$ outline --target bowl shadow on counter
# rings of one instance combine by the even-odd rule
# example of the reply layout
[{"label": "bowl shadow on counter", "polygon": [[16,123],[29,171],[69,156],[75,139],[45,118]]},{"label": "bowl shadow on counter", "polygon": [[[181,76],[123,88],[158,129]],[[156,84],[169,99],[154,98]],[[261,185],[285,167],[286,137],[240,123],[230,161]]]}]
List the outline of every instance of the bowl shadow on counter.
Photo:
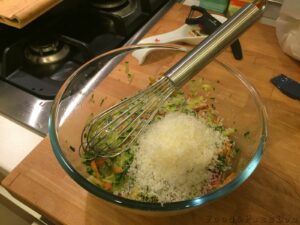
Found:
[{"label": "bowl shadow on counter", "polygon": [[[270,198],[272,198],[270,191],[270,184],[280,182],[278,177],[272,175],[272,172],[262,166],[264,165],[259,165],[253,175],[239,187],[231,193],[220,199],[185,213],[180,213],[176,215],[160,214],[147,214],[141,215],[140,212],[132,212],[125,208],[120,208],[104,201],[89,193],[86,198],[85,224],[112,224],[125,224],[129,225],[134,224],[146,224],[169,225],[196,224],[228,224],[233,222],[238,219],[242,223],[249,224],[249,219],[254,220],[271,217],[273,214],[269,211],[265,209],[270,209]],[[271,208],[278,211],[278,215],[281,215],[282,209],[277,209],[275,204]],[[278,198],[277,201],[282,200]],[[256,217],[251,216],[252,214]]]}]

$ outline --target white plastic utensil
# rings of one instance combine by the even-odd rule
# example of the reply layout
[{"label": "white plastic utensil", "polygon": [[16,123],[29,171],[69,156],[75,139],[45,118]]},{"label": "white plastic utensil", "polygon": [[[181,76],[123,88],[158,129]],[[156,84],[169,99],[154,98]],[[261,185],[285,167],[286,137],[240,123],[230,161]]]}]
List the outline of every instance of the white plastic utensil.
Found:
[{"label": "white plastic utensil", "polygon": [[[206,38],[208,36],[205,34],[201,33],[200,27],[197,25],[189,25],[185,24],[183,25],[177,29],[170,32],[165,33],[148,37],[141,40],[138,44],[160,43],[185,43],[191,45],[195,45],[199,44],[202,40]],[[138,60],[139,64],[143,64],[145,62],[146,58],[151,52],[155,51],[155,49],[143,49],[132,52],[134,53],[131,54]],[[218,20],[223,23],[227,20],[227,18],[222,16],[213,14],[214,17]],[[180,50],[184,51],[188,51],[187,47]],[[160,51],[163,48],[159,48]]]}]

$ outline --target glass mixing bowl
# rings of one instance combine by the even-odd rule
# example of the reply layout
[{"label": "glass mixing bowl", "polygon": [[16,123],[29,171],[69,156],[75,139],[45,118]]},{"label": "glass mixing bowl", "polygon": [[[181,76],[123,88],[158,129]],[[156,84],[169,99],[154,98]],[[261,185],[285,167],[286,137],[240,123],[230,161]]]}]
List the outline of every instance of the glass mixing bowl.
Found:
[{"label": "glass mixing bowl", "polygon": [[[85,126],[93,117],[126,97],[131,96],[143,89],[160,76],[179,60],[184,54],[181,47],[170,45],[153,45],[130,46],[121,48],[96,57],[83,65],[72,74],[62,86],[55,99],[49,121],[49,134],[53,150],[59,162],[66,172],[80,185],[89,192],[109,202],[119,206],[145,212],[153,211],[163,213],[172,211],[176,213],[196,208],[221,197],[232,191],[245,181],[254,171],[261,159],[267,136],[267,119],[265,108],[258,94],[255,89],[240,72],[221,62],[214,60],[195,76],[205,82],[205,88],[199,88],[197,95],[207,95],[207,89],[211,89],[208,101],[216,108],[223,120],[224,125],[235,129],[232,139],[236,142],[240,149],[237,160],[232,169],[234,175],[230,181],[210,193],[187,200],[162,204],[158,203],[151,203],[127,199],[113,194],[100,188],[89,181],[89,175],[81,160],[79,150],[81,143],[82,132]],[[155,50],[147,58],[144,64],[140,65],[131,53],[138,49]]]}]

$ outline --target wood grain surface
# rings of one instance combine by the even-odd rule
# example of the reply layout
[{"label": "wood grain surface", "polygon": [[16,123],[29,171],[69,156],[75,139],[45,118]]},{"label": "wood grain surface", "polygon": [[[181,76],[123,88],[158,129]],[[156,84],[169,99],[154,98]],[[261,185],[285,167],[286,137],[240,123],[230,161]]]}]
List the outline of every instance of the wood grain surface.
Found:
[{"label": "wood grain surface", "polygon": [[21,28],[25,26],[32,21],[49,10],[62,1],[63,0],[1,0],[0,3],[0,23],[4,23],[4,24],[18,28]]},{"label": "wood grain surface", "polygon": [[[270,79],[278,74],[283,73],[300,82],[300,63],[285,55],[281,50],[277,42],[275,28],[257,23],[244,34],[240,39],[243,48],[244,58],[241,62],[233,59],[230,49],[226,49],[218,58],[237,68],[246,75],[249,81],[256,87],[266,106],[268,114],[269,137],[262,161],[251,177],[233,192],[217,201],[188,213],[176,216],[158,217],[148,217],[127,212],[111,206],[86,191],[73,181],[59,165],[51,149],[48,136],[3,180],[3,186],[16,197],[55,223],[72,225],[79,224],[86,224],[90,225],[97,224],[109,225],[126,224],[164,225],[171,224],[257,224],[300,224],[300,103],[284,95],[270,83]],[[182,25],[189,11],[188,7],[177,4],[149,31],[148,36],[173,30]],[[149,66],[149,70],[159,71],[168,60],[162,59],[160,66],[156,68]]]}]

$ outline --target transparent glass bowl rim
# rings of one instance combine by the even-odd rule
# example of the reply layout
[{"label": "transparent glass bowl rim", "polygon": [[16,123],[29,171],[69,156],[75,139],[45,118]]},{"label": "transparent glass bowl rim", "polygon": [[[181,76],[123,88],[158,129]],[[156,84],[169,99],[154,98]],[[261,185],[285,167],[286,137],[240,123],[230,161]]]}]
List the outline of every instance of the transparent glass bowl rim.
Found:
[{"label": "transparent glass bowl rim", "polygon": [[65,91],[70,86],[71,82],[78,74],[82,69],[88,66],[92,63],[104,57],[114,54],[130,52],[141,49],[152,49],[154,50],[158,48],[163,49],[176,50],[183,51],[182,46],[178,45],[156,44],[145,44],[141,45],[134,45],[122,47],[97,56],[84,64],[71,74],[69,78],[64,83],[60,89],[53,103],[48,123],[50,140],[54,154],[63,168],[69,175],[74,180],[81,186],[93,194],[107,201],[124,207],[148,211],[172,211],[198,207],[226,195],[235,189],[245,181],[253,172],[261,160],[267,137],[267,115],[265,107],[260,97],[255,89],[252,85],[240,72],[217,60],[215,60],[219,65],[225,69],[232,75],[236,77],[248,89],[256,104],[262,124],[262,129],[258,146],[256,152],[250,162],[242,172],[229,183],[211,193],[202,196],[187,200],[162,204],[160,203],[154,203],[142,202],[128,199],[114,195],[99,188],[88,181],[80,174],[64,156],[63,150],[60,147],[57,130],[58,120],[57,116],[59,108],[59,104]]}]

